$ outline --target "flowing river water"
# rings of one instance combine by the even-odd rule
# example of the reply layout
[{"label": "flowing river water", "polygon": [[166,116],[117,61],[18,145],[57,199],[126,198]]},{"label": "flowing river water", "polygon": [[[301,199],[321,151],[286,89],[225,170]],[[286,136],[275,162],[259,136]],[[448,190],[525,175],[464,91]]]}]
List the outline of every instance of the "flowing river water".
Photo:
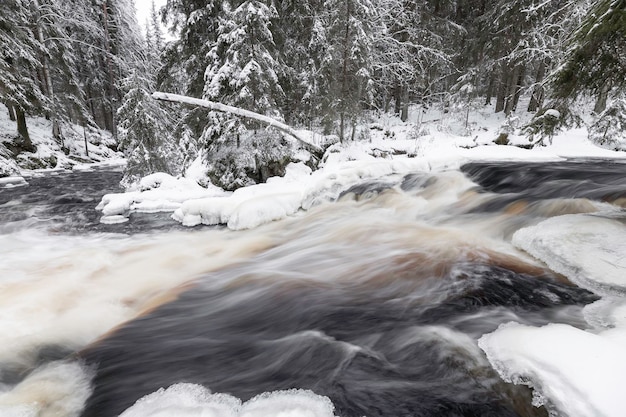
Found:
[{"label": "flowing river water", "polygon": [[575,285],[512,245],[513,233],[552,217],[587,212],[625,222],[622,208],[626,200],[626,164],[607,161],[572,161],[548,163],[473,163],[457,171],[390,176],[353,185],[337,199],[287,219],[247,231],[235,232],[220,228],[182,228],[165,214],[133,214],[128,223],[103,226],[94,208],[105,192],[117,192],[121,173],[112,171],[61,173],[28,179],[29,186],[0,190],[0,416],[82,417],[212,416],[369,417],[392,416],[548,416],[546,408],[533,406],[530,388],[502,382],[476,341],[509,321],[538,326],[556,322],[586,329],[582,308],[599,297]]}]

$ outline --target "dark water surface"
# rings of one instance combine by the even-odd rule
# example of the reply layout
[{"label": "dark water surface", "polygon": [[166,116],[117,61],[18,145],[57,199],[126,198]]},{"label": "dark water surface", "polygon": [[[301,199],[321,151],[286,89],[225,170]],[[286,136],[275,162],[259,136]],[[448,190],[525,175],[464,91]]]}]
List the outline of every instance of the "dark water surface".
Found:
[{"label": "dark water surface", "polygon": [[101,212],[95,209],[104,194],[125,192],[119,184],[123,174],[120,170],[97,169],[92,171],[80,172],[56,172],[26,178],[29,185],[12,188],[0,188],[0,231],[11,231],[26,228],[47,228],[60,233],[75,233],[98,232],[132,234],[160,230],[186,230],[179,223],[171,219],[171,213],[131,213],[129,222],[110,225],[100,223]]}]

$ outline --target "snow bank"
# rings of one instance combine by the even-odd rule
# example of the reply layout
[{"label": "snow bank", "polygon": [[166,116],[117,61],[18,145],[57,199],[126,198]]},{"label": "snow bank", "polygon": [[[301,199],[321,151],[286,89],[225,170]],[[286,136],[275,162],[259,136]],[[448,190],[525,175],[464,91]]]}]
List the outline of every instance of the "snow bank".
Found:
[{"label": "snow bank", "polygon": [[222,189],[210,185],[206,188],[189,179],[183,178],[176,178],[164,173],[155,173],[142,179],[137,188],[133,191],[122,193],[106,194],[96,208],[104,213],[101,222],[106,223],[121,222],[119,216],[127,217],[131,212],[139,212],[152,213],[166,211],[173,211],[180,207],[184,201],[226,194]]},{"label": "snow bank", "polygon": [[483,336],[479,341],[479,345],[485,352],[489,360],[504,380],[515,383],[523,383],[535,388],[535,405],[543,404],[546,400],[562,414],[572,417],[596,416],[611,417],[620,417],[624,415],[624,387],[626,387],[626,358],[624,354],[625,346],[617,343],[602,334],[595,334],[566,325],[552,324],[539,328],[511,323],[501,327],[493,333]]},{"label": "snow bank", "polygon": [[226,224],[232,230],[250,229],[272,221],[281,219],[293,214],[302,209],[306,210],[318,204],[336,199],[342,191],[363,180],[388,176],[393,174],[410,172],[416,170],[429,170],[422,160],[382,160],[373,158],[369,160],[349,161],[329,160],[323,169],[313,173],[305,164],[299,163],[288,165],[285,177],[275,177],[268,179],[267,183],[254,185],[236,190],[231,195],[186,201],[173,213],[173,218],[186,226]]},{"label": "snow bank", "polygon": [[242,404],[241,400],[228,394],[212,393],[203,386],[181,382],[166,389],[161,389],[140,399],[131,407],[122,413],[120,417],[176,416],[181,417],[262,417],[270,416],[283,417],[334,417],[334,407],[328,398],[317,395],[310,391],[297,389],[264,393]]}]

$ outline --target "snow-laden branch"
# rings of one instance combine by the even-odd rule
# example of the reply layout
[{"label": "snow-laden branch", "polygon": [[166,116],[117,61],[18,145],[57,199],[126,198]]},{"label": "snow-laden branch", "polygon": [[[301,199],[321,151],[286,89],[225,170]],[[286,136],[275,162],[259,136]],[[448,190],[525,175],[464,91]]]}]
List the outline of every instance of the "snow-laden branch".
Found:
[{"label": "snow-laden branch", "polygon": [[309,142],[303,138],[291,127],[279,121],[267,116],[254,112],[236,107],[225,105],[221,103],[204,100],[191,97],[174,94],[159,92],[154,92],[151,97],[157,100],[182,103],[206,108],[215,111],[233,114],[237,116],[252,119],[261,123],[265,124],[291,136],[303,144],[306,149],[321,156],[324,151],[319,147]]}]

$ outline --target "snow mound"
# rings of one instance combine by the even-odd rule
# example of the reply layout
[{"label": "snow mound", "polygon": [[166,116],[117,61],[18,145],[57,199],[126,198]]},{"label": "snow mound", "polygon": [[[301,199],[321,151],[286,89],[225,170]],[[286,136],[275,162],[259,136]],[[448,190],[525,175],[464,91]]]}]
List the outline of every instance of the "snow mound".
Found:
[{"label": "snow mound", "polygon": [[310,391],[297,389],[264,393],[242,404],[241,400],[228,394],[212,393],[205,387],[198,385],[186,383],[180,383],[165,389],[161,389],[140,399],[131,407],[122,413],[119,417],[247,417],[333,417],[334,407],[328,398],[317,395]]},{"label": "snow mound", "polygon": [[313,172],[302,163],[290,164],[284,177],[275,177],[268,179],[267,183],[255,185],[238,189],[230,195],[186,201],[174,213],[172,217],[186,226],[226,224],[232,230],[250,229],[291,215],[302,209],[306,210],[323,202],[332,201],[338,198],[341,192],[366,179],[378,178],[400,173],[405,173],[417,170],[428,170],[428,166],[423,161],[414,159],[397,160],[336,161],[327,165],[323,170]]},{"label": "snow mound", "polygon": [[165,417],[169,416],[184,417],[200,416],[205,417],[236,417],[241,406],[241,400],[226,394],[213,394],[207,389],[199,385],[184,383],[179,383],[165,389],[163,388],[138,400],[134,405],[122,413],[119,417],[139,417],[156,416]]},{"label": "snow mound", "polygon": [[187,178],[176,178],[164,173],[155,173],[142,179],[138,185],[137,189],[124,193],[106,194],[96,208],[102,211],[103,215],[101,222],[105,223],[114,219],[118,222],[118,218],[111,216],[122,216],[126,217],[132,212],[152,213],[166,211],[173,211],[180,207],[184,201],[227,194],[222,190],[209,184],[206,188]]},{"label": "snow mound", "polygon": [[479,345],[485,352],[489,360],[505,381],[525,384],[535,388],[535,405],[540,405],[548,401],[548,406],[555,408],[564,415],[572,417],[597,416],[610,417],[619,417],[624,415],[624,388],[626,384],[626,358],[623,354],[625,346],[613,341],[611,335],[597,335],[567,325],[552,324],[539,328],[509,322],[490,334],[483,336],[479,341]]},{"label": "snow mound", "polygon": [[544,221],[535,226],[521,229],[514,234],[512,241],[514,245],[547,264],[551,269],[565,275],[575,283],[601,295],[618,294],[626,294],[626,241],[626,226],[618,220],[586,214],[576,214],[555,217]]}]

